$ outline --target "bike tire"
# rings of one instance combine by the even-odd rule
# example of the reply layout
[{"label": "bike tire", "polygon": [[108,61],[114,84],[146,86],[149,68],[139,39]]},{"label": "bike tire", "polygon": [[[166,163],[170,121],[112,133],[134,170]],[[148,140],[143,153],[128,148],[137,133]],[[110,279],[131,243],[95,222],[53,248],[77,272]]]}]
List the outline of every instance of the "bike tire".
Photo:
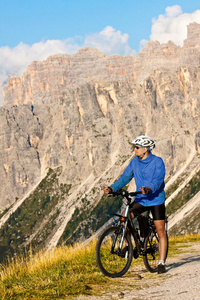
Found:
[{"label": "bike tire", "polygon": [[[118,249],[122,234],[122,226],[113,226],[106,229],[102,234],[98,240],[96,247],[96,258],[97,264],[102,273],[107,276],[112,278],[119,277],[123,276],[128,270],[131,264],[133,256],[133,249],[130,236],[129,234],[125,233],[125,237],[122,249],[122,253],[125,252],[125,258],[116,253],[117,249]],[[114,237],[116,240],[115,245],[113,253],[111,253],[111,249],[113,244]]]},{"label": "bike tire", "polygon": [[[144,252],[143,259],[146,269],[152,273],[154,273],[158,271],[159,253],[159,240],[157,232],[155,230],[151,229],[148,235],[145,240],[144,247]],[[167,248],[165,260],[166,262],[168,251],[168,234],[167,236]]]}]

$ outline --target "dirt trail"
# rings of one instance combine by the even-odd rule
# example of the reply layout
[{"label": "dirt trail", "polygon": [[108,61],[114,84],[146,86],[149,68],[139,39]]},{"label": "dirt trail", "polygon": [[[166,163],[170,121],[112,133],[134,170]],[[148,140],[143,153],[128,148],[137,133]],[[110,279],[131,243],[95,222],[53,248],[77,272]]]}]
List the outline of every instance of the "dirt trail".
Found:
[{"label": "dirt trail", "polygon": [[200,244],[199,247],[199,253],[187,254],[182,254],[179,258],[173,259],[169,259],[167,267],[167,273],[163,275],[156,275],[162,277],[161,282],[154,285],[150,287],[147,287],[137,292],[134,296],[124,294],[124,299],[128,300],[137,299],[158,299],[167,300],[171,299],[191,300],[195,300],[200,299]]},{"label": "dirt trail", "polygon": [[154,299],[165,300],[200,300],[200,243],[192,244],[187,250],[183,248],[178,255],[167,259],[167,273],[158,275],[157,273],[153,274],[146,271],[145,268],[137,266],[121,279],[112,279],[116,282],[116,286],[111,285],[111,288],[107,291],[102,292],[102,296],[80,296],[76,298],[79,300],[108,300],[113,299],[136,300],[150,300]]}]

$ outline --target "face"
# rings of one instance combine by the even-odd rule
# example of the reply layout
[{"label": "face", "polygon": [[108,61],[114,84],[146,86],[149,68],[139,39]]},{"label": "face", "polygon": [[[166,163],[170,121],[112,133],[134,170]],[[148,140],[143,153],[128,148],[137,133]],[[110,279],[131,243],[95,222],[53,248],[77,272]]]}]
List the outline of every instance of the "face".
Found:
[{"label": "face", "polygon": [[141,157],[147,150],[147,148],[146,147],[142,147],[138,145],[135,145],[134,152],[135,150],[135,155],[139,157]]}]

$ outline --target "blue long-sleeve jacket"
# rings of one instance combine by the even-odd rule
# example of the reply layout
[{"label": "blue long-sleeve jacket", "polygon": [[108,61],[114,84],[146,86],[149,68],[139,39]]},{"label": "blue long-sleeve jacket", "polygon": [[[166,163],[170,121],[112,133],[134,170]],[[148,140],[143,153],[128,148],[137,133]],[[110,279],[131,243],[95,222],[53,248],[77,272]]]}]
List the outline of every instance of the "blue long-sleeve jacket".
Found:
[{"label": "blue long-sleeve jacket", "polygon": [[156,156],[150,153],[147,158],[143,159],[144,160],[139,160],[137,156],[133,158],[123,173],[117,181],[113,184],[111,186],[114,192],[118,191],[120,189],[129,183],[134,176],[137,191],[141,189],[139,188],[143,186],[150,187],[153,193],[144,195],[143,194],[139,195],[135,198],[135,201],[139,202],[141,205],[146,206],[159,205],[165,202],[164,182],[165,172],[165,166],[162,158]]}]

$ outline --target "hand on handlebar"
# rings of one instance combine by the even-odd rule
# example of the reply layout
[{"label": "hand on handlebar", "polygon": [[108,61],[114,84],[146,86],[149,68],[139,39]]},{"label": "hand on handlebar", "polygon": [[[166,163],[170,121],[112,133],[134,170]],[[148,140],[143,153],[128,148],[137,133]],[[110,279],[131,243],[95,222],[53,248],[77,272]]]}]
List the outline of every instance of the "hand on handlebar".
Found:
[{"label": "hand on handlebar", "polygon": [[152,191],[150,187],[140,187],[140,189],[142,192],[142,194],[147,194],[152,193]]},{"label": "hand on handlebar", "polygon": [[106,187],[103,189],[105,194],[107,194],[112,193],[113,189],[110,187]]}]

